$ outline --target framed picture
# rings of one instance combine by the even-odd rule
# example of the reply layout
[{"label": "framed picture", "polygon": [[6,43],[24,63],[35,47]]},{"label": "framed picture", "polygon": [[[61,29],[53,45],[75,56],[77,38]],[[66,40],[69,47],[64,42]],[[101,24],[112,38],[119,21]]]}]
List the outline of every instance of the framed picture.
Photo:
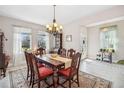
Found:
[{"label": "framed picture", "polygon": [[68,42],[72,42],[72,35],[66,35],[66,41]]}]

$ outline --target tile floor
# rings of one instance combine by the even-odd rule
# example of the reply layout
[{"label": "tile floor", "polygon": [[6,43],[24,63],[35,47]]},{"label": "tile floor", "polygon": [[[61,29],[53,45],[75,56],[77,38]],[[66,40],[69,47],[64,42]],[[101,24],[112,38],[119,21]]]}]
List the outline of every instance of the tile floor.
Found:
[{"label": "tile floor", "polygon": [[112,81],[112,87],[117,88],[124,88],[124,65],[114,64],[107,63],[105,62],[101,62],[94,60],[87,59],[83,61],[82,61],[80,66],[80,70],[96,76],[103,78],[107,80]]},{"label": "tile floor", "polygon": [[[103,78],[107,80],[112,81],[112,87],[117,88],[124,88],[124,65],[112,64],[104,62],[100,62],[95,60],[85,59],[87,60],[82,61],[80,66],[80,70],[93,75]],[[5,78],[1,80],[0,81],[0,88],[2,88],[6,87],[6,88],[10,87],[9,77],[7,74],[6,78]],[[9,70],[11,70],[10,68]]]}]

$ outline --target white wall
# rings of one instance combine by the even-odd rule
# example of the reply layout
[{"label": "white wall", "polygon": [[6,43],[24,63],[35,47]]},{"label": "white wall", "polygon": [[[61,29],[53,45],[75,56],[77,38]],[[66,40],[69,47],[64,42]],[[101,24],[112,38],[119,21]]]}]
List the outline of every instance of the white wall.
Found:
[{"label": "white wall", "polygon": [[[64,25],[63,34],[63,46],[68,49],[71,48],[73,48],[77,50],[78,51],[80,51],[80,36],[81,26],[83,25],[85,27],[87,25],[103,21],[105,21],[116,18],[124,16],[124,6],[119,6],[106,10],[102,11],[98,13],[93,14],[89,16],[78,19],[80,20],[75,20],[68,24]],[[2,30],[5,34],[5,35],[8,39],[8,40],[5,45],[6,51],[12,58],[13,52],[13,30],[12,26],[14,25],[26,27],[32,28],[33,33],[34,35],[33,40],[33,44],[34,46],[32,47],[36,47],[36,42],[34,38],[35,38],[35,34],[40,30],[44,30],[42,26],[38,24],[34,24],[29,22],[26,22],[24,21],[11,18],[0,16],[0,29],[2,29]],[[88,43],[88,47],[89,51],[91,51],[88,54],[89,57],[95,57],[95,55],[91,53],[91,52],[96,53],[96,51],[98,51],[99,46],[98,39],[94,38],[97,37],[97,38],[99,37],[97,33],[98,33],[98,28],[94,27],[92,28],[87,28],[92,32],[89,33],[88,31],[88,33],[89,37],[88,35],[89,40]],[[123,41],[122,40],[124,36],[123,37],[123,32],[119,35],[121,39],[121,40],[119,44],[121,50],[118,51],[122,51],[124,49],[122,49],[123,45]],[[66,39],[66,35],[72,35],[72,42],[67,42]],[[90,45],[95,42],[92,42],[91,40],[95,41],[97,42],[96,46],[93,47],[89,46]],[[119,29],[123,29],[124,28],[123,24],[118,25],[120,26]],[[119,52],[119,57],[122,58],[123,58],[122,52],[120,54]],[[91,30],[95,31],[93,33]],[[91,44],[89,44],[90,42],[91,42]]]},{"label": "white wall", "polygon": [[100,45],[99,47],[100,41],[99,29],[97,28],[92,27],[92,30],[91,28],[87,28],[88,32],[88,57],[96,59],[94,58],[96,58],[96,53],[98,52]]},{"label": "white wall", "polygon": [[[78,23],[74,23],[70,24],[66,26],[64,26],[63,33],[63,47],[67,49],[73,48],[74,49],[78,51],[80,51],[80,33],[79,35],[80,31],[80,28],[78,27],[80,27]],[[66,39],[66,35],[72,35],[72,42],[67,42]]]},{"label": "white wall", "polygon": [[37,32],[37,31],[41,30],[41,31],[45,30],[42,28],[44,27],[38,24],[35,24],[33,23],[20,20],[19,20],[12,18],[0,16],[0,27],[1,31],[3,31],[5,35],[5,36],[8,40],[9,41],[5,42],[5,51],[9,56],[10,54],[11,59],[10,63],[12,63],[13,59],[12,61],[13,55],[13,27],[14,25],[19,26],[30,28],[32,29],[33,38],[32,43],[33,41],[33,46],[31,47],[35,48],[36,46],[36,42],[35,35]]},{"label": "white wall", "polygon": [[98,30],[102,27],[110,26],[113,25],[117,25],[118,29],[117,35],[118,41],[118,47],[117,51],[113,54],[113,61],[116,62],[119,60],[120,60],[124,59],[124,20],[120,21],[109,23],[104,24],[92,27],[89,27],[88,30],[88,57],[91,58],[95,59],[96,58],[96,54],[97,54],[100,48],[100,30]]},{"label": "white wall", "polygon": [[[77,50],[78,52],[80,49],[80,36],[81,32],[80,32],[82,24],[85,28],[86,27],[89,25],[99,23],[103,23],[105,21],[116,19],[123,17],[124,17],[124,6],[118,6],[111,8],[94,14],[93,14],[89,16],[84,17],[77,20],[72,21],[71,23],[67,24],[64,26],[64,29],[63,34],[64,32],[63,41],[64,41],[63,46],[68,49],[71,48],[73,48]],[[91,58],[96,58],[96,53],[98,52],[99,48],[99,37],[98,32],[99,34],[98,30],[100,30],[96,27],[91,27],[93,28],[89,28],[86,30],[91,32],[88,32],[88,56]],[[66,35],[72,35],[72,42],[66,42]],[[121,43],[119,43],[121,47],[119,51],[120,51],[124,50],[122,48],[123,44]],[[122,52],[118,55],[120,60],[120,58],[123,58],[122,54],[123,54]],[[119,29],[123,29],[124,27],[120,25],[124,25],[122,24],[118,25],[121,26],[120,28],[119,26]],[[123,36],[122,34],[123,32],[120,33],[120,38],[124,37]],[[121,41],[118,42],[123,42],[121,38]]]}]

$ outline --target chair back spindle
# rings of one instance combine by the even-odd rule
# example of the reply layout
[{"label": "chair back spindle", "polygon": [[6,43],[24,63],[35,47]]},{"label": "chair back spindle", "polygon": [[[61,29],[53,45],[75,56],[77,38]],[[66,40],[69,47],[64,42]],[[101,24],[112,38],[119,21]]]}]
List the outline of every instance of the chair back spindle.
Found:
[{"label": "chair back spindle", "polygon": [[67,57],[72,58],[73,54],[74,56],[76,51],[73,49],[69,49],[67,53]]},{"label": "chair back spindle", "polygon": [[78,73],[80,64],[81,54],[82,53],[77,52],[76,54],[72,56],[72,57],[71,70],[70,68],[71,72],[70,70],[70,76],[72,76],[76,73]]},{"label": "chair back spindle", "polygon": [[40,55],[46,54],[46,50],[43,48],[41,47],[37,49],[37,54]]},{"label": "chair back spindle", "polygon": [[63,47],[60,51],[60,55],[63,57],[66,57],[66,49],[64,48]]},{"label": "chair back spindle", "polygon": [[38,63],[35,57],[35,55],[31,54],[30,55],[31,61],[33,68],[33,74],[37,80],[38,78],[39,80],[40,75],[39,77],[39,71],[37,63]]}]

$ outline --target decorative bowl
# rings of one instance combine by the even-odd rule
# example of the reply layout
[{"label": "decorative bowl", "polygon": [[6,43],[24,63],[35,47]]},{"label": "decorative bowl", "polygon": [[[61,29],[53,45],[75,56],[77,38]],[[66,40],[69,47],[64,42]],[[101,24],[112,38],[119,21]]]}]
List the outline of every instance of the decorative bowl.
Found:
[{"label": "decorative bowl", "polygon": [[55,54],[51,54],[51,57],[55,58],[56,57],[59,55]]}]

